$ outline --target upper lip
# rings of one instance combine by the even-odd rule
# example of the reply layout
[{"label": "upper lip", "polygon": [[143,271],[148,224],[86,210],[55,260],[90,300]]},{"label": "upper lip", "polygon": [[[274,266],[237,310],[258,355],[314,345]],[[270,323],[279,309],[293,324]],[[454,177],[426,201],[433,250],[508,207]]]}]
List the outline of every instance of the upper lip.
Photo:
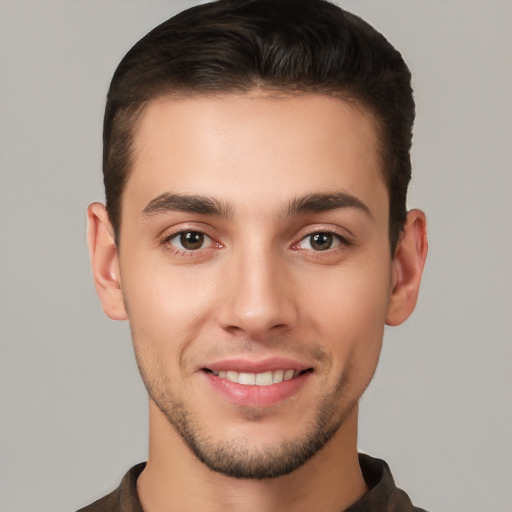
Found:
[{"label": "upper lip", "polygon": [[304,364],[288,358],[273,357],[257,361],[250,360],[242,358],[232,358],[220,360],[206,364],[201,368],[217,372],[220,371],[233,371],[249,373],[262,373],[270,371],[294,369],[292,370],[299,372],[312,368],[312,365]]}]

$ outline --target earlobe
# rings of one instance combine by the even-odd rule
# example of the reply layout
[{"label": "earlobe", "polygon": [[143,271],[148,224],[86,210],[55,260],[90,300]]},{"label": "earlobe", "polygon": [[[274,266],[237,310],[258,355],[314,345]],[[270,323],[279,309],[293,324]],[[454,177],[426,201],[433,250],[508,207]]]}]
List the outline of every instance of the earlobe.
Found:
[{"label": "earlobe", "polygon": [[93,203],[88,208],[87,213],[88,221],[87,238],[93,275],[97,292],[101,301],[104,313],[110,318],[116,320],[127,320],[127,313],[125,308],[120,279],[118,255],[113,229],[104,205],[97,203]]},{"label": "earlobe", "polygon": [[393,326],[398,325],[405,321],[413,311],[416,305],[423,270],[428,250],[426,227],[426,219],[424,213],[419,210],[412,210],[408,213],[402,236],[396,249],[393,261],[391,292],[386,319],[387,324]]}]

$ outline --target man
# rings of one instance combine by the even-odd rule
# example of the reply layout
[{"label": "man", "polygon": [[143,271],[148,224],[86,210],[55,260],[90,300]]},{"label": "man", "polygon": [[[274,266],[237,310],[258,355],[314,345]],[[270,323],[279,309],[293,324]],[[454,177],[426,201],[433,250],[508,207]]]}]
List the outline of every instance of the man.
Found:
[{"label": "man", "polygon": [[109,90],[104,129],[104,176],[107,206],[96,203],[89,206],[89,241],[94,278],[105,313],[112,319],[129,319],[137,362],[149,395],[150,437],[148,462],[130,469],[118,489],[82,511],[259,510],[265,511],[416,511],[405,493],[396,488],[386,463],[357,453],[358,401],[374,374],[381,348],[384,325],[399,325],[415,308],[427,248],[425,216],[420,210],[405,211],[406,192],[410,176],[409,154],[414,108],[408,70],[399,53],[377,32],[358,18],[322,0],[223,0],[189,9],[160,25],[134,46],[119,65]]}]

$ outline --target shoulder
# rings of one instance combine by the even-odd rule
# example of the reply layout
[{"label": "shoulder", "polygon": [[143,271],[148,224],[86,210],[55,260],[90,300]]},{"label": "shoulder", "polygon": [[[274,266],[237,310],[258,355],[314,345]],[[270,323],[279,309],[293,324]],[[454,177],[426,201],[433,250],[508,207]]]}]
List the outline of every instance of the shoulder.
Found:
[{"label": "shoulder", "polygon": [[388,465],[385,461],[364,454],[360,454],[359,461],[361,469],[369,490],[360,500],[346,510],[346,512],[369,512],[373,511],[378,512],[427,512],[424,510],[414,506],[409,497],[405,492],[397,487],[395,483]]},{"label": "shoulder", "polygon": [[126,473],[117,489],[87,506],[78,510],[77,512],[143,512],[142,508],[138,499],[136,484],[137,479],[145,467],[146,463],[140,463],[133,467]]},{"label": "shoulder", "polygon": [[77,512],[114,512],[119,510],[118,504],[118,489],[99,499],[93,503],[85,507],[78,510]]}]

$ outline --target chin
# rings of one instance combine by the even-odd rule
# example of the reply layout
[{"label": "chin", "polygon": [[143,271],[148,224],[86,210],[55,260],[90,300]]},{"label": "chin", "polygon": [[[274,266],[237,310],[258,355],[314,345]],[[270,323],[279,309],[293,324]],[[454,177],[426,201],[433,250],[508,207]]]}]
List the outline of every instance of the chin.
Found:
[{"label": "chin", "polygon": [[[261,480],[280,477],[298,469],[318,453],[332,438],[340,428],[353,407],[347,407],[345,413],[341,413],[330,396],[326,396],[309,419],[302,417],[304,424],[301,430],[297,429],[297,422],[289,421],[281,425],[276,418],[267,417],[261,410],[245,408],[239,419],[223,431],[221,424],[217,426],[211,423],[204,425],[200,422],[195,414],[189,413],[183,405],[177,402],[169,403],[153,400],[174,430],[197,458],[211,470],[232,478]],[[265,439],[265,444],[256,442]]]}]

